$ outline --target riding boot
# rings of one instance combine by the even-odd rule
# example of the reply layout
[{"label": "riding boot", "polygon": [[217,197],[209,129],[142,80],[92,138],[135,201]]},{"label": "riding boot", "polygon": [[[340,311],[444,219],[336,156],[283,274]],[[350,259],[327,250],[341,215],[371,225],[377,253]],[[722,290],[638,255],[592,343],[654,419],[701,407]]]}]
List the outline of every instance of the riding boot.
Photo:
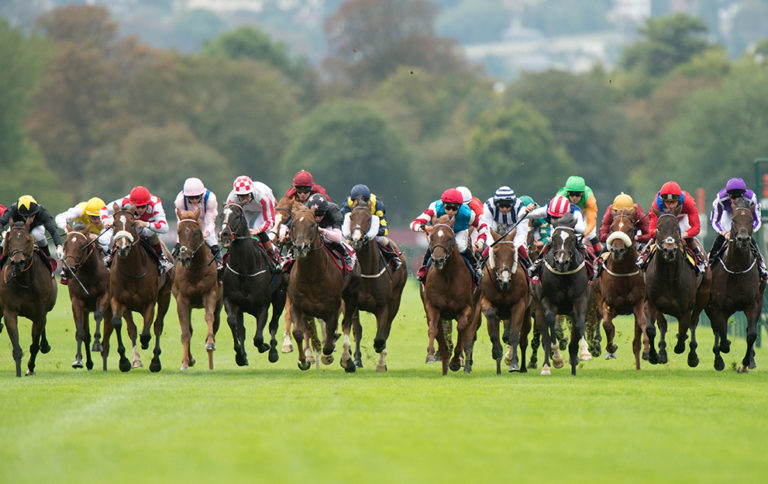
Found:
[{"label": "riding boot", "polygon": [[171,253],[171,255],[175,258],[177,258],[180,252],[180,250],[181,246],[179,242],[177,242],[174,247]]},{"label": "riding boot", "polygon": [[709,253],[708,261],[710,266],[714,265],[724,245],[726,239],[722,234],[718,234],[715,239]]},{"label": "riding boot", "polygon": [[382,248],[381,252],[386,261],[387,265],[391,264],[393,268],[393,271],[397,271],[402,265],[402,262],[397,254],[393,251]]},{"label": "riding boot", "polygon": [[217,244],[212,246],[211,247],[211,251],[213,256],[216,263],[217,269],[220,273],[223,267],[222,260],[222,255],[220,246]]},{"label": "riding boot", "polygon": [[161,244],[158,244],[153,247],[159,259],[158,264],[158,268],[161,274],[163,274],[169,271],[173,268],[173,264],[166,256]]},{"label": "riding boot", "polygon": [[431,251],[428,247],[423,257],[422,265],[418,271],[417,270],[416,276],[419,281],[423,283],[425,282],[429,267],[431,259]]},{"label": "riding boot", "polygon": [[104,262],[105,267],[109,268],[110,267],[112,262],[115,249],[113,247],[105,256],[103,259],[103,264]]},{"label": "riding boot", "polygon": [[472,268],[473,277],[476,284],[479,285],[482,277],[482,273],[478,267],[478,262],[471,249],[469,247],[460,254],[469,261]]}]

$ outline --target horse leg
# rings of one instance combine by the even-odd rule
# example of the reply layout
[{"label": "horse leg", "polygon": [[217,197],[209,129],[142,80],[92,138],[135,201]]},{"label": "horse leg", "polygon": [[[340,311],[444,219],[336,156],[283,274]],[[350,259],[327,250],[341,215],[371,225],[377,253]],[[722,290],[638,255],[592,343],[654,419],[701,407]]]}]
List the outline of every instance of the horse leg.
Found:
[{"label": "horse leg", "polygon": [[[544,354],[544,360],[540,374],[546,376],[551,375],[550,360],[551,351],[557,347],[555,332],[555,315],[553,312],[543,308],[537,310],[536,317],[536,321],[541,337],[541,342]],[[559,365],[562,366],[562,360]]]},{"label": "horse leg", "polygon": [[[354,363],[357,368],[363,368],[361,348],[361,343],[363,336],[363,330],[359,316],[359,310],[355,310],[351,320],[353,334],[355,339]],[[380,325],[380,318],[388,318],[386,305],[376,316],[377,322],[377,335],[378,333],[378,329]],[[374,339],[374,348],[376,348],[376,339]],[[384,346],[386,343],[386,336],[384,340]],[[386,322],[382,322],[381,324],[386,325]],[[387,371],[385,367],[383,371]]]},{"label": "horse leg", "polygon": [[104,317],[103,304],[99,304],[94,314],[95,329],[93,335],[93,345],[91,351],[95,353],[98,353],[102,351],[101,334],[101,324]]},{"label": "horse leg", "polygon": [[591,357],[599,357],[601,352],[600,345],[602,338],[600,329],[602,316],[597,300],[591,296],[590,299],[587,311],[586,319],[588,338],[588,348]]},{"label": "horse leg", "polygon": [[254,347],[256,347],[259,353],[263,353],[269,350],[269,346],[264,342],[263,335],[263,331],[266,324],[268,313],[268,305],[265,305],[257,315],[257,325],[256,330],[254,334],[253,341]]},{"label": "horse leg", "polygon": [[281,350],[282,353],[289,353],[293,351],[293,346],[290,339],[291,332],[292,320],[290,312],[290,301],[286,297],[284,315],[285,324],[285,328],[282,347]]},{"label": "horse leg", "polygon": [[566,336],[564,325],[572,326],[572,322],[565,316],[560,315],[556,316],[555,329],[556,339],[559,345],[559,350],[564,351],[567,347],[569,342]]},{"label": "horse leg", "polygon": [[760,308],[762,301],[760,300],[755,302],[743,312],[747,318],[747,333],[746,337],[747,343],[747,347],[745,355],[742,360],[742,364],[738,369],[738,373],[746,373],[749,369],[753,369],[757,366],[754,361],[754,346],[757,336],[757,321],[760,315]]},{"label": "horse leg", "polygon": [[213,370],[213,353],[215,350],[215,335],[218,329],[218,313],[220,309],[218,305],[218,290],[213,290],[203,299],[203,303],[205,314],[205,319],[208,330],[206,337],[205,348],[208,354],[209,366],[209,370]]},{"label": "horse leg", "polygon": [[467,374],[471,373],[473,362],[473,348],[476,337],[476,331],[477,327],[474,323],[472,316],[472,307],[465,310],[457,323],[457,330],[458,334],[457,341],[457,352],[461,353],[463,350],[464,356],[464,373]]},{"label": "horse leg", "polygon": [[73,299],[71,302],[73,317],[75,325],[76,349],[76,354],[75,359],[71,366],[76,369],[80,369],[84,367],[82,360],[82,350],[84,326],[83,320],[85,316],[84,303],[79,299]]},{"label": "horse leg", "polygon": [[101,348],[101,352],[103,367],[103,371],[107,371],[107,364],[109,352],[109,342],[112,331],[113,333],[113,328],[111,320],[104,319],[104,330],[102,335]]},{"label": "horse leg", "polygon": [[272,311],[268,327],[270,335],[269,351],[268,356],[268,362],[274,363],[278,361],[279,355],[277,348],[277,341],[276,336],[279,326],[279,319],[283,308],[277,309],[273,303],[272,307]]},{"label": "horse leg", "polygon": [[247,366],[248,362],[246,353],[240,341],[238,325],[242,322],[243,315],[239,307],[228,299],[226,299],[224,303],[227,316],[227,322],[232,333],[236,364],[239,366]]},{"label": "horse leg", "polygon": [[376,368],[376,372],[386,372],[387,370],[386,360],[387,352],[386,345],[391,329],[394,314],[392,311],[392,303],[390,302],[385,308],[377,314],[377,330],[376,335],[374,338],[374,349],[379,355]]},{"label": "horse leg", "polygon": [[31,333],[32,337],[32,341],[29,349],[30,351],[30,357],[27,365],[28,369],[24,376],[31,376],[35,375],[34,368],[35,370],[35,362],[37,354],[40,349],[40,343],[44,326],[45,328],[46,320],[45,315],[43,315],[40,321],[33,320]]},{"label": "horse leg", "polygon": [[[112,325],[113,330],[115,331],[118,344],[119,366],[120,371],[125,372],[129,371],[132,366],[130,361],[126,358],[125,353],[126,352],[125,347],[122,341],[122,336],[121,331],[122,327],[123,313],[126,309],[113,300],[112,305],[113,310]],[[126,321],[130,320],[130,312],[126,312]],[[135,347],[135,336],[134,338],[134,349]]]},{"label": "horse leg", "polygon": [[[310,342],[309,340],[304,338],[304,332],[301,327],[307,324],[307,323],[300,324],[294,313],[290,316],[293,323],[293,336],[296,342],[298,357],[298,368],[303,371],[310,369],[311,365],[306,356],[306,351],[309,350]],[[288,310],[293,310],[290,306]],[[304,346],[306,341],[306,349]]]},{"label": "horse leg", "polygon": [[534,370],[537,366],[537,354],[539,347],[541,344],[541,333],[539,329],[534,324],[533,328],[533,332],[530,345],[531,351],[530,362],[529,360],[528,367]]},{"label": "horse leg", "polygon": [[520,373],[527,373],[526,360],[526,351],[528,347],[528,336],[531,331],[531,324],[530,311],[528,307],[526,307],[524,313],[523,322],[521,330],[521,334],[520,341],[519,345],[521,353],[521,361]]},{"label": "horse leg", "polygon": [[89,313],[85,312],[83,320],[84,331],[83,334],[83,342],[85,347],[86,355],[86,369],[91,370],[94,365],[92,358],[91,351],[91,339],[89,319]]},{"label": "horse leg", "polygon": [[659,362],[665,364],[668,362],[668,358],[666,349],[667,345],[666,340],[666,336],[668,329],[668,323],[663,313],[659,313],[658,318],[658,322],[660,335],[659,344]]},{"label": "horse leg", "polygon": [[6,310],[3,315],[6,322],[6,331],[12,346],[12,353],[16,368],[16,376],[21,378],[21,360],[23,353],[19,343],[18,326],[17,327],[18,317],[16,313],[13,313]]},{"label": "horse leg", "polygon": [[[521,371],[520,366],[520,360],[518,359],[517,350],[520,345],[521,336],[521,332],[523,325],[523,321],[525,314],[525,302],[518,302],[512,309],[511,313],[510,324],[511,328],[509,338],[509,343],[512,349],[511,362],[508,369],[509,372],[516,372]],[[523,356],[523,366],[524,364],[524,353]]]},{"label": "horse leg", "polygon": [[438,353],[439,351],[442,367],[442,375],[445,376],[448,371],[448,362],[451,351],[452,351],[449,342],[449,335],[446,334],[448,327],[447,323],[444,320],[440,319],[438,313],[435,323],[437,327],[437,332],[435,336],[438,343]]},{"label": "horse leg", "polygon": [[126,327],[129,338],[132,343],[132,368],[138,368],[143,366],[143,365],[140,359],[140,354],[138,351],[137,343],[136,343],[138,335],[137,328],[133,320],[133,316],[131,311],[126,310],[124,315],[126,322]]},{"label": "horse leg", "polygon": [[698,320],[699,311],[694,311],[694,314],[689,322],[690,326],[691,340],[689,346],[688,363],[689,367],[696,367],[699,363],[699,359],[697,355],[696,350],[698,345],[696,339],[696,328]]},{"label": "horse leg", "polygon": [[617,358],[615,353],[618,347],[614,342],[615,334],[615,326],[613,323],[613,315],[608,312],[609,311],[604,311],[603,316],[603,328],[606,334],[606,354],[605,359],[607,360]]},{"label": "horse leg", "polygon": [[[155,339],[155,345],[153,349],[153,356],[149,368],[151,372],[160,372],[162,367],[160,360],[161,349],[160,346],[160,339],[164,326],[164,321],[158,312],[158,317],[155,318],[153,326]],[[155,309],[154,304],[151,304],[144,315],[144,323],[146,327],[148,322],[152,322],[155,315]],[[190,365],[194,365],[194,360],[190,355]],[[191,325],[190,327],[190,334],[191,332]]]},{"label": "horse leg", "polygon": [[[585,337],[586,331],[586,316],[588,308],[589,298],[588,292],[579,300],[574,305],[574,313],[573,324],[571,332],[571,340],[569,348],[571,362],[572,375],[576,376],[576,369],[579,363],[586,356],[590,357],[585,359],[591,359],[591,356],[587,350]],[[581,348],[581,354],[577,355],[580,346]]]},{"label": "horse leg", "polygon": [[[431,307],[424,304],[427,319],[428,331],[428,340],[427,355],[425,363],[433,363],[437,361],[435,354],[434,343],[439,331],[439,313]],[[437,345],[441,345],[439,341]]]},{"label": "horse leg", "polygon": [[50,353],[51,347],[47,339],[45,326],[43,326],[41,334],[40,348],[40,352],[44,354]]},{"label": "horse leg", "polygon": [[674,348],[674,352],[677,354],[682,354],[685,349],[685,342],[688,337],[688,331],[690,324],[690,315],[687,315],[687,319],[685,316],[678,319],[678,325],[677,342]]},{"label": "horse leg", "polygon": [[189,298],[181,294],[177,294],[177,311],[181,332],[180,338],[183,352],[180,370],[184,371],[190,369],[190,355],[191,325],[191,310]]},{"label": "horse leg", "polygon": [[649,345],[648,362],[654,365],[659,363],[659,356],[656,350],[655,342],[656,332],[656,328],[655,324],[656,320],[655,311],[650,307],[650,303],[646,303],[644,307],[644,312],[646,316],[646,334],[648,335]]},{"label": "horse leg", "polygon": [[482,306],[482,312],[485,316],[487,325],[487,329],[492,345],[492,359],[496,361],[496,374],[501,374],[501,370],[500,368],[502,356],[502,346],[499,339],[499,321],[494,308],[484,300],[481,302]]},{"label": "horse leg", "polygon": [[[340,364],[345,371],[345,372],[352,373],[356,371],[356,366],[352,355],[350,335],[356,310],[352,309],[352,304],[344,304],[344,316],[342,321],[343,343],[343,349]],[[348,314],[351,310],[352,314]]]}]

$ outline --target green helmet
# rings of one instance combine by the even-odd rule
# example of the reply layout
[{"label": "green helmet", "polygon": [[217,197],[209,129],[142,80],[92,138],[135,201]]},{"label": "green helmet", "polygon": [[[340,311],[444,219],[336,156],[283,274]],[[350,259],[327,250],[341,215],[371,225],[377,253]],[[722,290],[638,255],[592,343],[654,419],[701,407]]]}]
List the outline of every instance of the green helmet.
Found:
[{"label": "green helmet", "polygon": [[535,204],[535,202],[531,197],[527,195],[524,195],[518,198],[526,206],[531,204]]},{"label": "green helmet", "polygon": [[585,192],[586,186],[584,178],[579,176],[570,176],[567,180],[565,186],[566,191],[571,192]]}]

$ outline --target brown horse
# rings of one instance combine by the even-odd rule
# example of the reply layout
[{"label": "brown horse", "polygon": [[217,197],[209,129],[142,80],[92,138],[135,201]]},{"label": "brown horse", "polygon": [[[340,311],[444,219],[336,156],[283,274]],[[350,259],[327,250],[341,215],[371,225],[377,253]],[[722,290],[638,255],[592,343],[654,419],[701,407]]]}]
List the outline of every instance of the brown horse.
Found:
[{"label": "brown horse", "polygon": [[[513,241],[514,231],[503,236],[491,231],[493,240],[484,269],[484,275],[480,287],[480,295],[473,314],[473,325],[479,328],[481,313],[485,315],[492,346],[492,357],[496,362],[497,375],[501,373],[502,347],[499,336],[499,320],[504,320],[506,340],[510,347],[509,364],[509,372],[526,372],[525,353],[527,346],[527,331],[522,336],[529,296],[528,282],[524,267],[519,264],[518,253]],[[518,360],[517,349],[519,344],[522,356]]]},{"label": "brown horse", "polygon": [[[272,240],[276,241],[281,253],[287,245],[288,238],[287,233],[289,224],[291,220],[294,201],[287,197],[282,197],[275,206],[275,216],[274,223],[270,230]],[[291,340],[291,331],[292,323],[290,315],[290,300],[286,299],[284,315],[285,327],[281,352],[284,353],[289,353],[293,351],[293,346]],[[314,321],[310,324],[314,327]]]},{"label": "brown horse", "polygon": [[34,375],[35,362],[38,351],[45,353],[51,350],[45,338],[45,328],[48,312],[54,308],[57,292],[56,281],[52,277],[46,261],[35,253],[35,240],[29,232],[31,217],[26,224],[18,222],[6,233],[3,248],[3,254],[6,259],[2,267],[2,278],[0,278],[0,306],[3,310],[3,316],[6,322],[8,336],[12,345],[12,354],[15,362],[17,378],[21,376],[21,359],[23,353],[19,343],[18,324],[18,316],[26,317],[32,321],[32,341],[26,375]]},{"label": "brown horse", "polygon": [[313,330],[309,325],[310,318],[317,317],[325,322],[326,328],[323,344],[321,361],[327,365],[332,363],[339,315],[343,311],[342,329],[344,334],[343,351],[340,362],[345,371],[353,373],[356,369],[350,349],[351,345],[349,336],[353,316],[357,310],[357,293],[360,275],[360,266],[356,263],[353,271],[345,275],[325,246],[312,210],[297,203],[293,207],[290,237],[296,261],[292,269],[288,285],[288,297],[291,301],[290,310],[295,327],[292,333],[298,346],[299,360],[298,365],[301,370],[309,370],[310,364],[306,357],[305,339],[308,347]]},{"label": "brown horse", "polygon": [[[427,319],[429,343],[427,349],[428,357],[435,358],[434,341],[437,337],[442,365],[442,374],[446,376],[449,366],[452,371],[460,369],[460,358],[464,350],[464,373],[471,373],[473,346],[477,327],[473,326],[472,316],[474,305],[472,290],[472,276],[458,249],[453,228],[455,218],[444,215],[434,221],[429,230],[429,246],[432,256],[432,264],[428,272],[424,283],[419,288]],[[450,320],[457,320],[457,342],[454,348],[454,354],[449,365],[450,347]]]},{"label": "brown horse", "polygon": [[715,338],[713,350],[715,355],[714,368],[719,371],[723,370],[725,365],[720,353],[728,353],[730,349],[730,342],[727,338],[727,322],[729,317],[737,311],[743,311],[747,320],[747,350],[738,371],[745,372],[755,367],[753,346],[757,336],[757,322],[761,314],[765,282],[760,276],[757,257],[753,252],[753,223],[752,212],[754,207],[744,198],[739,198],[733,206],[732,224],[724,253],[720,254],[712,268],[712,284],[711,297],[705,311],[710,319]]},{"label": "brown horse", "polygon": [[610,252],[600,275],[593,284],[592,290],[598,302],[603,320],[603,324],[606,334],[606,359],[615,358],[617,347],[614,342],[615,328],[613,321],[616,315],[633,314],[635,318],[633,348],[637,370],[640,370],[640,350],[642,334],[643,354],[647,357],[650,350],[648,336],[646,332],[645,299],[645,284],[643,275],[636,263],[638,254],[634,243],[635,228],[634,209],[614,210],[613,221],[610,228],[611,233],[605,243]]},{"label": "brown horse", "polygon": [[674,350],[678,354],[683,353],[688,330],[691,329],[691,340],[689,345],[688,366],[695,367],[700,362],[696,353],[697,344],[695,334],[699,315],[709,300],[711,277],[711,272],[709,268],[702,274],[697,274],[693,266],[686,261],[685,243],[682,239],[677,217],[682,207],[678,207],[674,212],[662,213],[653,209],[658,218],[655,243],[656,252],[648,264],[645,274],[647,308],[649,317],[646,331],[650,340],[649,362],[655,364],[666,359],[665,324],[660,324],[661,334],[659,345],[660,350],[657,354],[654,344],[655,330],[654,323],[666,313],[676,317],[678,321],[678,340]]},{"label": "brown horse", "polygon": [[[374,349],[380,356],[376,366],[376,371],[386,371],[386,344],[391,328],[392,322],[398,311],[402,294],[407,278],[405,256],[399,255],[402,265],[400,270],[394,271],[383,257],[376,241],[368,239],[365,235],[370,230],[372,217],[370,203],[357,203],[350,214],[350,241],[357,254],[359,264],[361,268],[360,283],[358,290],[358,308],[376,315],[377,331],[374,341]],[[362,338],[362,327],[359,320],[359,311],[356,311],[353,318],[353,327],[355,332],[356,346],[354,357],[358,367],[362,367],[360,348],[360,342]]]},{"label": "brown horse", "polygon": [[[72,364],[73,368],[83,368],[81,347],[85,342],[86,358],[86,367],[89,371],[94,365],[91,357],[89,315],[93,313],[95,324],[93,352],[102,352],[99,327],[103,319],[107,325],[112,317],[109,288],[109,271],[104,265],[101,258],[102,253],[99,247],[96,234],[92,234],[86,227],[80,226],[73,229],[66,228],[67,233],[64,243],[64,263],[70,279],[68,287],[76,333],[77,350],[75,360]],[[103,354],[103,369],[106,370],[106,354]]]},{"label": "brown horse", "polygon": [[[153,372],[161,371],[160,353],[160,337],[162,333],[165,315],[169,307],[174,274],[174,269],[160,276],[157,265],[150,253],[153,249],[139,238],[132,205],[122,209],[114,205],[113,241],[116,253],[110,272],[110,284],[112,315],[112,325],[117,335],[120,371],[127,372],[133,367],[142,366],[136,344],[136,328],[133,322],[132,311],[139,312],[143,319],[143,328],[140,338],[142,349],[148,349],[151,338],[149,330],[155,316],[155,304],[157,304],[157,315],[153,324],[155,339],[153,354],[149,369]],[[133,345],[133,366],[126,357],[121,333],[123,316],[128,324],[128,333]],[[106,327],[105,340],[109,337]],[[109,348],[105,343],[105,352]]]},{"label": "brown horse", "polygon": [[194,211],[175,211],[179,220],[177,230],[180,248],[172,290],[177,303],[177,309],[181,332],[181,341],[183,348],[183,354],[181,370],[185,370],[194,365],[195,360],[190,351],[190,340],[192,335],[191,316],[191,308],[203,308],[205,312],[205,319],[208,329],[205,346],[208,353],[209,369],[213,370],[213,352],[215,348],[215,335],[220,325],[220,313],[223,302],[223,290],[219,284],[215,259],[205,240],[201,225],[200,208]]}]

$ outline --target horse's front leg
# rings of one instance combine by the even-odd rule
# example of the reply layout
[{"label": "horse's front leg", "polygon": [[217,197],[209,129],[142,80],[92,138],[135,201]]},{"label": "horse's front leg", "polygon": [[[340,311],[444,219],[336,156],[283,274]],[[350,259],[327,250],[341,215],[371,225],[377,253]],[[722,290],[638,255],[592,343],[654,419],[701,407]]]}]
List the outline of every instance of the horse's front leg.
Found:
[{"label": "horse's front leg", "polygon": [[454,351],[454,355],[453,360],[459,365],[459,358],[464,352],[464,373],[471,373],[472,361],[472,354],[475,336],[474,326],[472,316],[472,307],[468,306],[457,318],[457,342]]},{"label": "horse's front leg", "polygon": [[[158,316],[154,321],[153,326],[155,340],[155,344],[153,350],[153,356],[149,368],[151,372],[159,372],[162,368],[160,360],[161,349],[160,346],[160,339],[164,326],[163,318]],[[150,304],[144,315],[144,323],[146,327],[148,321],[152,323],[155,313],[155,304]],[[194,358],[190,356],[190,365],[194,365]],[[191,325],[190,327],[190,333],[191,331]]]},{"label": "horse's front leg", "polygon": [[747,333],[746,337],[747,343],[747,349],[744,357],[742,360],[742,365],[738,368],[739,372],[746,372],[750,369],[756,368],[756,363],[754,360],[754,346],[757,336],[757,322],[760,316],[760,312],[761,300],[758,299],[748,308],[744,312],[747,319]]},{"label": "horse's front leg", "polygon": [[12,353],[16,368],[16,376],[21,378],[21,361],[23,353],[19,343],[18,326],[17,327],[18,319],[18,314],[6,310],[3,315],[6,321],[7,330],[6,331],[12,346]]},{"label": "horse's front leg", "polygon": [[480,304],[482,313],[486,319],[487,329],[492,346],[492,358],[496,363],[496,374],[501,374],[501,368],[500,370],[503,349],[499,335],[499,321],[494,307],[484,299],[481,299]]},{"label": "horse's front leg", "polygon": [[254,334],[253,341],[254,347],[256,347],[259,353],[263,353],[269,351],[269,346],[264,342],[263,335],[263,330],[266,325],[267,321],[268,311],[269,305],[265,305],[259,312],[256,316],[257,326]]},{"label": "horse's front leg", "polygon": [[32,328],[31,332],[32,340],[29,350],[30,350],[30,357],[28,361],[28,369],[25,375],[30,376],[34,375],[35,364],[36,356],[40,349],[40,344],[41,338],[46,322],[46,317],[44,313],[40,319],[41,320],[33,320]]},{"label": "horse's front leg", "polygon": [[284,315],[285,324],[285,328],[282,347],[281,350],[282,353],[289,353],[293,351],[293,346],[290,337],[292,333],[291,331],[292,323],[292,319],[290,311],[290,301],[286,297]]},{"label": "horse's front leg", "polygon": [[224,303],[227,316],[227,322],[232,334],[233,340],[233,347],[235,354],[235,358],[237,366],[248,366],[248,361],[246,352],[240,338],[240,333],[239,326],[242,325],[243,316],[242,311],[237,304],[233,303],[229,299],[225,299]]},{"label": "horse's front leg", "polygon": [[[125,347],[123,343],[121,331],[124,311],[126,315],[126,321],[130,320],[130,312],[123,306],[113,299],[112,304],[113,313],[112,320],[112,327],[116,335],[118,344],[119,364],[120,371],[125,372],[129,371],[132,367],[131,363],[125,355]],[[133,327],[134,333],[133,341],[134,353],[135,351],[135,326]],[[130,333],[130,328],[127,328],[128,332]],[[107,336],[105,333],[105,339]]]},{"label": "horse's front leg", "polygon": [[659,362],[665,365],[668,361],[666,337],[668,329],[668,323],[663,313],[659,312],[658,315],[658,323],[660,335],[659,342]]},{"label": "horse's front leg", "polygon": [[[427,355],[425,363],[433,363],[437,361],[435,354],[434,343],[438,333],[439,315],[437,311],[430,306],[428,307],[425,303],[425,310],[428,328],[428,340]],[[429,316],[431,312],[432,316]]]},{"label": "horse's front leg", "polygon": [[[363,336],[363,330],[359,315],[359,309],[356,309],[352,317],[352,330],[355,341],[354,362],[356,368],[363,368],[361,348],[361,343]],[[382,310],[376,315],[377,325],[377,329],[380,324],[380,321]],[[387,312],[386,306],[383,310],[384,314]],[[387,370],[385,364],[383,372]],[[376,344],[374,339],[374,348],[376,348]],[[377,371],[382,371],[377,368]]]},{"label": "horse's front leg", "polygon": [[521,339],[521,333],[523,328],[526,308],[525,301],[518,301],[511,309],[509,344],[512,349],[511,361],[508,370],[510,372],[515,372],[522,371],[520,367],[521,364],[517,354],[518,346],[521,346],[522,360],[523,368],[525,364],[524,360],[525,356],[522,352]]},{"label": "horse's front leg", "polygon": [[698,344],[696,340],[696,330],[698,322],[699,311],[694,311],[689,322],[690,326],[691,340],[689,346],[688,363],[689,367],[696,367],[699,363],[699,359],[696,351]]},{"label": "horse's front leg", "polygon": [[656,313],[650,302],[646,302],[644,306],[644,312],[646,316],[646,331],[649,341],[649,352],[648,357],[649,363],[654,364],[654,365],[659,363],[659,356],[656,350],[655,344],[656,328],[655,324],[656,318]]},{"label": "horse's front leg", "polygon": [[340,365],[346,372],[351,373],[356,371],[356,365],[355,365],[351,349],[351,342],[350,335],[352,331],[355,310],[352,308],[353,314],[348,314],[348,311],[351,305],[345,304],[345,313],[342,322],[343,344],[343,349],[340,361]]},{"label": "horse's front leg", "polygon": [[[217,330],[217,313],[220,309],[218,306],[218,293],[216,290],[212,290],[203,300],[203,304],[205,313],[205,319],[208,330],[204,347],[208,354],[209,366],[209,370],[213,370],[213,353],[215,350],[215,334]],[[191,320],[190,322],[190,330],[191,328]]]},{"label": "horse's front leg", "polygon": [[[298,368],[303,371],[307,370],[311,367],[311,363],[307,358],[307,352],[311,352],[309,339],[305,338],[302,327],[307,325],[306,321],[299,325],[296,313],[292,311],[292,313],[290,317],[293,322],[293,336],[296,342],[298,357]],[[305,341],[306,343],[306,349],[305,346]]]},{"label": "horse's front leg", "polygon": [[[538,327],[541,335],[541,342],[544,352],[544,361],[542,366],[541,375],[551,375],[550,360],[552,351],[557,349],[555,330],[555,324],[556,314],[546,306],[544,302],[540,303],[541,308],[537,310],[539,314],[537,316],[537,327],[540,323],[539,320],[544,324]],[[553,365],[557,368],[562,367],[563,363],[561,358],[558,362],[553,360]]]},{"label": "horse's front leg", "polygon": [[71,302],[72,312],[75,325],[76,349],[76,354],[75,359],[71,366],[76,369],[80,369],[84,367],[82,360],[82,346],[84,339],[84,330],[85,332],[84,323],[85,311],[83,302],[78,299],[73,299]]},{"label": "horse's front leg", "polygon": [[99,353],[102,351],[101,334],[101,324],[104,317],[104,310],[105,302],[99,302],[93,316],[94,318],[95,327],[93,335],[93,345],[91,349],[92,352]]},{"label": "horse's front leg", "polygon": [[191,323],[191,309],[189,299],[185,296],[178,294],[177,301],[177,311],[181,333],[180,337],[183,351],[181,369],[182,371],[187,370],[191,367],[190,360]]}]

